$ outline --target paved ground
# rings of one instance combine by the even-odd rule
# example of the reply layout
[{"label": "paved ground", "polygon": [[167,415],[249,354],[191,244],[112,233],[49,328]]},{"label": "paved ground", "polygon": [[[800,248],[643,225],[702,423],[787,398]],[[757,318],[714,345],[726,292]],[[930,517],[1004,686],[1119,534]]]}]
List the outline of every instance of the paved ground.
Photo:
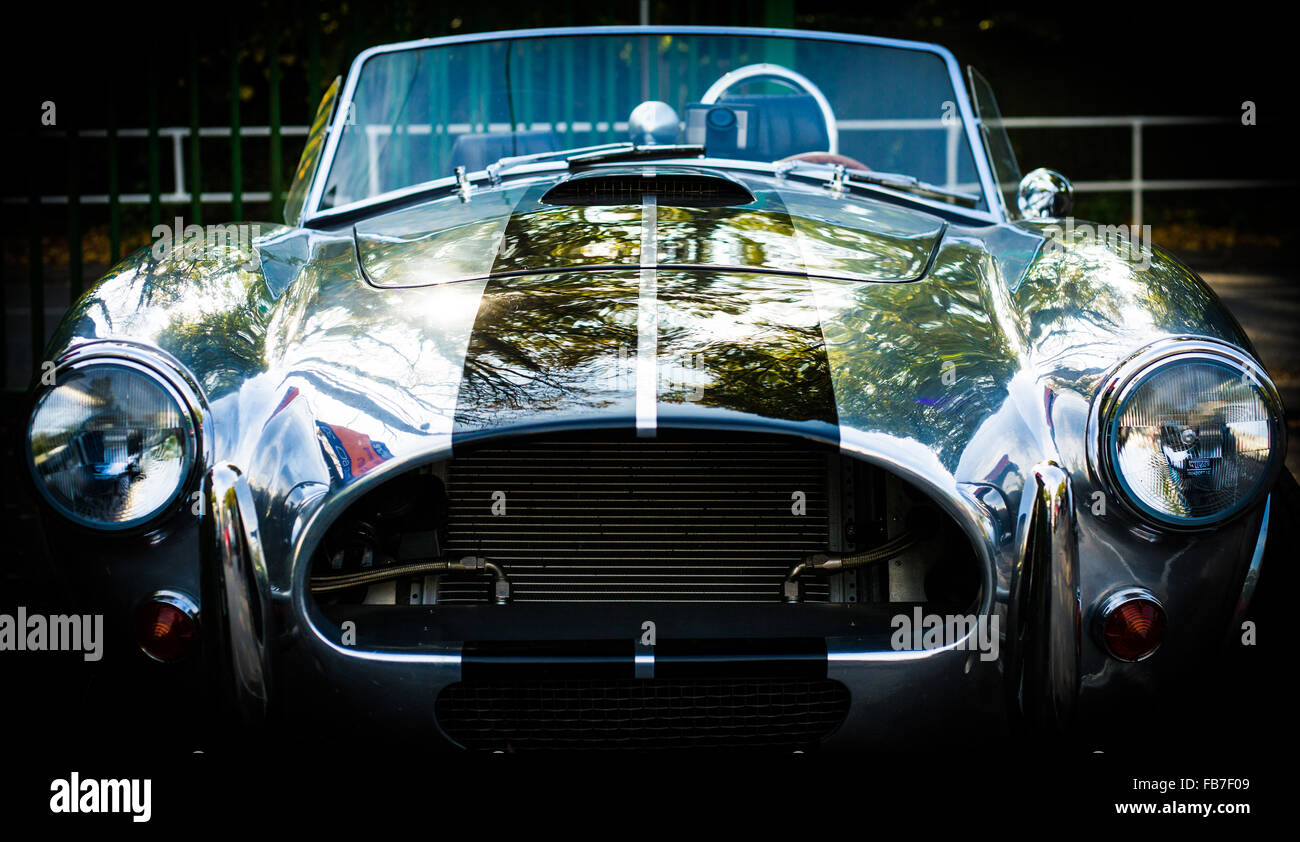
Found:
[{"label": "paved ground", "polygon": [[1201,275],[1215,290],[1243,326],[1254,343],[1268,372],[1278,387],[1287,408],[1290,445],[1286,462],[1293,474],[1300,477],[1300,279],[1276,274],[1229,274],[1208,273]]}]

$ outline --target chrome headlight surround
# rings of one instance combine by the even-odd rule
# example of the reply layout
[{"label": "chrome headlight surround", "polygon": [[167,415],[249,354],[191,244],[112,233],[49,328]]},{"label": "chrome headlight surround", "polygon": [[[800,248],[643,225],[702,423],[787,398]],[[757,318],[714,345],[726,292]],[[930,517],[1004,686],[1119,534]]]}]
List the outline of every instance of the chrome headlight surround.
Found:
[{"label": "chrome headlight surround", "polygon": [[[188,506],[187,492],[197,487],[196,479],[211,460],[211,423],[206,403],[195,379],[184,367],[164,353],[154,348],[124,341],[97,341],[75,347],[56,360],[52,372],[54,384],[37,389],[28,415],[23,446],[30,479],[40,497],[61,517],[76,526],[104,533],[128,533],[151,529],[168,514]],[[183,429],[182,461],[175,486],[163,501],[142,514],[123,521],[95,520],[71,510],[52,493],[37,467],[32,446],[32,433],[38,412],[52,392],[61,386],[65,377],[72,372],[81,372],[98,367],[123,369],[147,379],[175,404]]]},{"label": "chrome headlight surround", "polygon": [[[1090,469],[1102,488],[1130,514],[1166,530],[1193,531],[1215,528],[1239,515],[1266,496],[1282,466],[1286,450],[1286,431],[1282,402],[1277,389],[1257,361],[1239,348],[1216,339],[1198,336],[1176,336],[1160,340],[1140,350],[1111,370],[1103,379],[1093,399],[1086,438]],[[1269,457],[1255,488],[1231,505],[1211,515],[1195,517],[1182,517],[1157,510],[1147,505],[1133,492],[1117,466],[1116,430],[1120,414],[1133,394],[1156,375],[1187,362],[1198,362],[1226,368],[1257,390],[1268,411]]]}]

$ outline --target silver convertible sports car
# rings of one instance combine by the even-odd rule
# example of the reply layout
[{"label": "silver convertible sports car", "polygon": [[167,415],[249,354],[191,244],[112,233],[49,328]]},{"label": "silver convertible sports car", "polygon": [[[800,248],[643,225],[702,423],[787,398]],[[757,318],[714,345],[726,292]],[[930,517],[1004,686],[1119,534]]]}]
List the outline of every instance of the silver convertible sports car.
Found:
[{"label": "silver convertible sports car", "polygon": [[393,733],[405,745],[490,750],[649,747],[839,748],[1088,731],[1196,676],[1239,630],[1267,552],[1270,508],[1285,449],[1281,401],[1242,330],[1196,274],[1130,230],[1070,218],[1071,185],[1049,169],[1020,175],[987,84],[940,46],[876,38],[762,29],[625,27],[502,32],[400,43],[366,50],[320,104],[280,224],[177,228],[116,266],[69,310],[33,386],[25,452],[53,565],[107,616],[107,654],[189,699],[212,699],[220,723],[309,739]]}]

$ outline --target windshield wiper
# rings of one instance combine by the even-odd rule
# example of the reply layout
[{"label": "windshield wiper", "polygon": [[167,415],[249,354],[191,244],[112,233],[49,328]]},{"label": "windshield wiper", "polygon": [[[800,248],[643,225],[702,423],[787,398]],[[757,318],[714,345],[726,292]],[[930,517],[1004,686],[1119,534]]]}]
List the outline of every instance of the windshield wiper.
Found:
[{"label": "windshield wiper", "polygon": [[977,207],[981,199],[979,195],[953,190],[921,181],[915,177],[903,174],[847,168],[839,165],[799,161],[788,161],[778,165],[778,169],[784,173],[794,172],[798,174],[814,172],[827,175],[833,184],[838,176],[848,175],[850,184],[854,182],[889,188],[921,196],[955,203],[972,208]]},{"label": "windshield wiper", "polygon": [[972,207],[977,206],[981,198],[979,195],[953,190],[921,181],[914,177],[901,174],[863,171],[850,168],[849,173],[857,181],[913,193],[933,198],[947,199]]},{"label": "windshield wiper", "polygon": [[562,158],[566,166],[573,168],[599,163],[623,160],[646,160],[662,158],[690,157],[704,154],[704,146],[693,144],[652,145],[637,145],[630,142],[619,142],[594,146],[544,152],[502,158],[485,168],[490,180],[495,183],[501,177],[502,173],[520,165],[542,162],[551,159]]},{"label": "windshield wiper", "polygon": [[642,145],[628,144],[628,148],[589,152],[570,156],[566,159],[570,166],[625,160],[644,160],[680,157],[692,157],[705,154],[705,147],[700,144],[680,144]]},{"label": "windshield wiper", "polygon": [[571,156],[586,153],[598,153],[608,150],[622,150],[635,148],[631,142],[616,142],[564,150],[553,150],[522,155],[502,157],[485,168],[489,174],[513,167],[518,164],[529,163],[564,156]]}]

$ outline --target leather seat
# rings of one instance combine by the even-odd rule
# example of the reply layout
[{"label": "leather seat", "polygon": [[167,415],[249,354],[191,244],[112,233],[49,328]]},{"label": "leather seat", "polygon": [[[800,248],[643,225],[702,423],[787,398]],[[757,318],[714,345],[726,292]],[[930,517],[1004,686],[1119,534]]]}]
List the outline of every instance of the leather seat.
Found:
[{"label": "leather seat", "polygon": [[804,152],[828,150],[829,140],[822,113],[813,97],[806,94],[753,94],[722,97],[718,105],[748,105],[757,109],[760,115],[754,144],[745,157],[771,162]]},{"label": "leather seat", "polygon": [[451,152],[451,167],[464,166],[471,172],[482,170],[503,157],[555,151],[560,148],[558,138],[552,129],[515,132],[512,137],[511,132],[463,134],[457,137]]}]

